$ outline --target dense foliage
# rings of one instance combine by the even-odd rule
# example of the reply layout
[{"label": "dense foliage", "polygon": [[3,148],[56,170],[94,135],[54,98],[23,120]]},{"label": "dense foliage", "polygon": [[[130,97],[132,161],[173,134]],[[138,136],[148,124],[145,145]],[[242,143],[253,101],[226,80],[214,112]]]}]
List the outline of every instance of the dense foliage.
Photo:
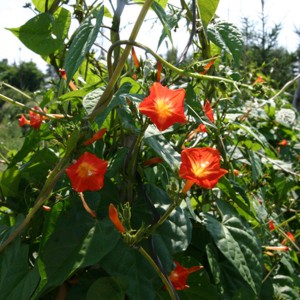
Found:
[{"label": "dense foliage", "polygon": [[[25,138],[21,149],[9,149],[1,153],[0,196],[0,299],[7,299],[225,299],[299,299],[299,245],[300,191],[299,186],[300,128],[298,114],[290,103],[286,89],[293,81],[277,91],[256,70],[243,72],[239,67],[243,48],[243,37],[234,25],[214,17],[219,0],[169,3],[163,0],[93,2],[88,6],[85,1],[68,2],[51,0],[32,0],[32,6],[38,13],[21,27],[10,29],[28,48],[42,56],[61,77],[27,105],[0,93],[1,100],[23,109],[18,123],[24,130]],[[190,26],[187,32],[190,36],[186,49],[174,62],[167,61],[148,45],[142,45],[136,38],[147,14],[156,15],[160,26],[159,47],[166,40],[170,43],[177,38],[176,28],[180,19]],[[126,17],[126,8],[140,8],[128,40],[120,40],[121,21]],[[137,49],[147,55],[136,55]],[[71,27],[71,20],[78,28]]]}]

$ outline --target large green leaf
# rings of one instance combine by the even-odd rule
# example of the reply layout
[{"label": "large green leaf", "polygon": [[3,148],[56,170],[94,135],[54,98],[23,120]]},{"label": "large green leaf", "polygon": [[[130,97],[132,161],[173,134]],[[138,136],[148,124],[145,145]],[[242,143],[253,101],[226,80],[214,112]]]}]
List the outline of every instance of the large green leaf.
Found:
[{"label": "large green leaf", "polygon": [[58,38],[62,40],[64,40],[68,35],[69,29],[71,22],[71,15],[70,11],[62,7],[59,7],[55,12],[53,15],[55,19],[54,27],[53,30]]},{"label": "large green leaf", "polygon": [[214,15],[217,9],[219,2],[219,0],[212,0],[208,1],[204,0],[197,0],[197,4],[198,8],[201,18],[203,26],[206,28]]},{"label": "large green leaf", "polygon": [[42,242],[39,254],[39,267],[42,280],[38,292],[39,293],[46,288],[53,287],[61,284],[77,269],[92,265],[96,263],[108,253],[116,244],[120,237],[112,225],[108,218],[101,220],[94,220],[83,208],[80,199],[76,196],[64,200],[65,206],[64,210],[58,214],[55,211],[54,218],[55,222],[52,222],[49,218],[47,230],[53,234],[45,236],[47,240]]},{"label": "large green leaf", "polygon": [[123,282],[126,287],[126,293],[130,299],[134,299],[153,300],[155,295],[154,284],[160,283],[158,276],[145,258],[135,249],[129,247],[121,241],[120,241],[112,251],[106,256],[102,259],[100,263],[107,273],[118,278]]},{"label": "large green leaf", "polygon": [[231,55],[236,65],[238,65],[240,56],[242,52],[243,46],[243,38],[240,32],[237,27],[232,24],[227,22],[222,21],[217,23],[209,25],[207,29],[207,34],[209,39],[216,45],[226,52]]},{"label": "large green leaf", "polygon": [[52,15],[46,13],[42,13],[27,21],[25,24],[18,28],[10,28],[8,29],[18,37],[23,44],[31,50],[40,55],[48,55],[60,49],[64,44],[62,39],[58,36],[56,36],[57,29],[55,26],[55,20]]},{"label": "large green leaf", "polygon": [[[189,219],[181,208],[177,207],[171,214],[165,223],[159,227],[154,236],[156,243],[162,245],[162,241],[167,248],[169,253],[174,253],[178,252],[185,251],[190,243],[191,239],[192,228],[191,223]],[[156,208],[158,213],[161,215],[167,210],[172,203],[172,201],[165,191],[153,185],[146,185],[146,191],[148,198]]]},{"label": "large green leaf", "polygon": [[30,267],[28,258],[29,246],[21,244],[20,239],[16,239],[0,256],[0,299],[11,300],[20,299],[29,300],[37,285],[39,281],[39,275],[37,266]]},{"label": "large green leaf", "polygon": [[239,273],[243,279],[251,288],[256,295],[258,295],[260,291],[263,272],[262,263],[262,251],[255,234],[245,221],[241,219],[235,210],[231,206],[218,199],[217,203],[222,215],[222,223],[218,221],[215,217],[207,213],[202,214],[206,219],[206,228],[210,233],[216,245],[229,262]]},{"label": "large green leaf", "polygon": [[[69,50],[66,56],[64,64],[64,68],[66,71],[68,80],[71,80],[79,67],[80,66],[91,49],[98,35],[104,14],[104,8],[102,5],[99,9],[94,11],[94,13],[85,20],[75,32],[73,36],[72,42]],[[96,18],[96,23],[94,26],[92,22]]]}]

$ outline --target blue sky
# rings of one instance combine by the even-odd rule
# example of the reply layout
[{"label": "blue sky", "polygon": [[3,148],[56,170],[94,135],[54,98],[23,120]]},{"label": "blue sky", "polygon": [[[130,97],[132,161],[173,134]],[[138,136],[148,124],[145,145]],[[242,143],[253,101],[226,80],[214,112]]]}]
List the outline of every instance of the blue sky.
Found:
[{"label": "blue sky", "polygon": [[[12,33],[4,29],[6,27],[18,27],[34,16],[34,13],[28,9],[24,9],[23,6],[29,0],[0,0],[0,38],[1,42],[0,47],[0,59],[8,58],[9,63],[23,61],[34,61],[41,69],[45,70],[45,63],[40,57],[24,47]],[[265,0],[266,14],[268,21],[268,26],[271,27],[276,23],[280,23],[284,26],[279,37],[279,43],[285,47],[290,51],[294,51],[300,43],[300,39],[294,32],[296,28],[300,28],[300,0],[285,0],[283,6],[282,1],[274,0]],[[261,6],[261,0],[220,0],[217,14],[223,19],[240,26],[242,17],[248,17],[255,22],[259,22]],[[153,48],[153,33],[155,29],[148,28],[146,23],[143,31],[139,36],[137,40]],[[137,16],[131,11],[127,11],[130,21],[134,21],[132,16]],[[124,38],[128,38],[129,34],[126,30],[122,33]],[[171,0],[175,2],[180,0]]]}]

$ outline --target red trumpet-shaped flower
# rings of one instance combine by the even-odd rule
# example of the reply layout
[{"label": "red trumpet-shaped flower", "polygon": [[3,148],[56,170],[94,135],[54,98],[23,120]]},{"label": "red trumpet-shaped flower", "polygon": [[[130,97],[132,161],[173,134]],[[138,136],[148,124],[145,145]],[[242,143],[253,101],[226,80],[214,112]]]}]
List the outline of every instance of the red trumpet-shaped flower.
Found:
[{"label": "red trumpet-shaped flower", "polygon": [[77,162],[72,165],[66,169],[66,172],[71,181],[72,186],[75,191],[79,192],[83,192],[87,190],[94,191],[98,190],[102,188],[104,183],[104,176],[106,172],[108,163],[107,161],[100,159],[95,155],[88,152],[83,153],[77,161]]},{"label": "red trumpet-shaped flower", "polygon": [[273,220],[269,220],[268,224],[269,226],[269,230],[271,231],[275,230],[276,227]]},{"label": "red trumpet-shaped flower", "polygon": [[284,146],[284,147],[288,145],[288,143],[286,139],[281,140],[278,144],[280,146]]},{"label": "red trumpet-shaped flower", "polygon": [[[36,130],[38,130],[40,127],[42,123],[45,118],[45,117],[33,111],[31,111],[29,112],[30,120],[30,125]],[[35,105],[34,110],[43,112],[41,108],[36,106]]]},{"label": "red trumpet-shaped flower", "polygon": [[134,64],[136,68],[139,68],[140,66],[139,59],[138,59],[134,48],[132,46],[131,52]]},{"label": "red trumpet-shaped flower", "polygon": [[159,82],[160,82],[161,78],[161,74],[162,70],[163,67],[161,62],[159,61],[157,62],[157,66],[156,81]]},{"label": "red trumpet-shaped flower", "polygon": [[220,155],[217,149],[206,147],[208,148],[192,148],[184,149],[181,153],[181,158],[182,162],[180,167],[179,174],[180,177],[187,180],[186,184],[183,190],[186,193],[194,183],[204,188],[208,189],[212,189],[217,183],[220,178],[228,172],[227,170],[220,168]]},{"label": "red trumpet-shaped flower", "polygon": [[214,123],[214,117],[212,108],[210,104],[210,101],[208,100],[206,100],[206,102],[203,108],[206,115],[209,120],[213,123]]},{"label": "red trumpet-shaped flower", "polygon": [[109,217],[112,222],[117,229],[120,233],[125,233],[125,229],[119,218],[117,209],[116,208],[112,203],[110,203],[109,208]]},{"label": "red trumpet-shaped flower", "polygon": [[289,241],[295,243],[295,237],[292,233],[288,231],[286,234],[287,238],[284,238],[281,243],[283,245],[284,245]]},{"label": "red trumpet-shaped flower", "polygon": [[166,87],[163,87],[159,82],[155,82],[150,89],[150,95],[141,102],[139,106],[139,111],[143,114],[147,115],[160,131],[167,129],[175,123],[179,122],[186,122],[186,117],[184,113],[184,105],[185,89],[171,90]]},{"label": "red trumpet-shaped flower", "polygon": [[182,266],[177,262],[175,262],[176,266],[176,267],[171,273],[168,277],[176,290],[183,290],[189,288],[189,287],[186,283],[189,276],[189,274],[190,274],[199,270],[203,268],[203,266],[194,266],[190,268],[185,268]]},{"label": "red trumpet-shaped flower", "polygon": [[106,128],[103,128],[101,129],[94,134],[91,138],[84,142],[84,144],[85,146],[89,145],[102,138],[104,134],[105,134],[107,130]]},{"label": "red trumpet-shaped flower", "polygon": [[23,113],[19,119],[18,118],[19,122],[19,126],[21,126],[21,127],[25,125],[30,125],[30,120],[27,119],[24,115]]}]

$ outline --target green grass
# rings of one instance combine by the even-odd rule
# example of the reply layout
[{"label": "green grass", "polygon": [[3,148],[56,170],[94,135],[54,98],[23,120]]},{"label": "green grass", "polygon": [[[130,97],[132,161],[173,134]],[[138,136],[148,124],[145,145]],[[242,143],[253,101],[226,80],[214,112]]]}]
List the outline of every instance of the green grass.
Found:
[{"label": "green grass", "polygon": [[7,120],[3,120],[0,124],[0,171],[2,171],[7,168],[6,167],[6,163],[5,162],[6,158],[14,152],[19,150],[22,146],[23,144],[24,138],[22,134],[22,129],[20,128],[17,120],[13,121]]}]

